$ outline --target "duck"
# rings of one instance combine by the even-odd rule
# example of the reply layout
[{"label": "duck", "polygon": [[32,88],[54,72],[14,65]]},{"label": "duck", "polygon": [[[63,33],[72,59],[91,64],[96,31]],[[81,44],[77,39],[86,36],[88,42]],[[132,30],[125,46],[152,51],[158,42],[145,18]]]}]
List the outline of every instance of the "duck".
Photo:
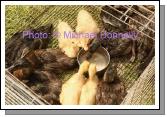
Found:
[{"label": "duck", "polygon": [[[97,32],[98,34],[100,30],[97,23],[93,18],[89,12],[83,9],[81,10],[80,10],[77,16],[77,25],[75,29],[76,32],[79,33],[83,33],[94,34],[94,36],[92,38],[94,37],[95,39]],[[91,38],[90,37],[88,38],[85,37],[83,38],[78,39],[81,41],[77,42],[81,48],[82,47],[86,52],[89,48],[89,43],[91,42]]]},{"label": "duck", "polygon": [[61,90],[62,84],[62,80],[57,77],[59,76],[55,73],[50,71],[48,71],[34,70],[36,71],[32,74],[30,79],[28,80],[30,81],[25,84],[28,85],[31,89],[32,90],[44,99],[49,103],[53,105],[58,105],[60,104],[59,97]]},{"label": "duck", "polygon": [[49,48],[47,49],[43,49],[33,50],[28,53],[22,58],[19,59],[10,67],[8,69],[11,73],[21,80],[28,78],[29,78],[29,76],[39,70],[44,71],[48,71],[53,72],[57,74],[64,72],[64,70],[69,70],[75,68],[77,64],[76,59],[70,58],[64,54],[61,50],[57,48],[58,49],[53,48]]},{"label": "duck", "polygon": [[65,54],[69,57],[71,58],[75,58],[77,56],[79,49],[79,47],[74,43],[78,40],[75,38],[65,37],[65,33],[72,33],[73,31],[73,30],[68,23],[60,20],[59,21],[57,28],[57,29],[60,34],[58,37],[58,45],[59,47],[64,53]]},{"label": "duck", "polygon": [[117,74],[117,65],[111,64],[110,62],[110,65],[106,71],[105,75],[103,76],[102,80],[100,80],[97,87],[96,100],[96,105],[117,105],[121,104],[121,103],[126,95],[127,93],[124,83],[121,81]]},{"label": "duck", "polygon": [[90,64],[89,71],[89,77],[88,79],[82,88],[80,99],[79,104],[82,105],[93,105],[95,104],[97,89],[98,82],[98,78],[96,74],[96,65],[94,64]]},{"label": "duck", "polygon": [[60,103],[63,105],[77,105],[79,104],[80,96],[82,88],[82,86],[85,84],[86,80],[86,76],[85,78],[84,73],[88,71],[89,65],[90,63],[88,61],[84,61],[80,66],[78,72],[73,75],[71,75],[73,76],[69,79],[63,84],[60,96]]},{"label": "duck", "polygon": [[[52,24],[46,24],[46,25],[35,28],[31,28],[24,30],[16,32],[12,37],[5,42],[5,67],[8,68],[13,65],[16,61],[26,55],[29,51],[39,49],[45,49],[47,48],[49,43],[52,38],[53,26]],[[43,39],[42,37],[31,37],[28,35],[23,36],[23,34],[26,30],[33,33],[46,33],[48,35],[47,38]]]}]

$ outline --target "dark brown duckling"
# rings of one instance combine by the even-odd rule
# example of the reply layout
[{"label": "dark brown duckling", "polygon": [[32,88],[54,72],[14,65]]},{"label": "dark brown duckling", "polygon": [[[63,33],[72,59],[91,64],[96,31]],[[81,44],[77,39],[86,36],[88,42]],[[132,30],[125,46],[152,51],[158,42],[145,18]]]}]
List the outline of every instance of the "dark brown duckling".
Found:
[{"label": "dark brown duckling", "polygon": [[[112,39],[108,39],[107,37],[102,39],[99,35],[97,35],[97,39],[95,39],[92,43],[89,48],[89,52],[88,57],[89,59],[91,56],[96,50],[99,46],[102,46],[106,48],[110,54],[111,58],[114,57],[120,57],[131,54],[130,62],[133,62],[138,59],[140,62],[141,60],[141,64],[145,64],[140,66],[147,66],[145,63],[150,63],[148,62],[142,62],[151,60],[151,57],[155,55],[154,52],[154,40],[148,38],[142,34],[138,34],[136,33],[136,35],[135,39],[131,39],[127,38],[127,39],[120,38]],[[121,22],[116,20],[118,20],[118,19],[111,17],[113,16],[105,12],[104,11],[104,10],[114,15],[118,14],[117,13],[116,11],[111,8],[112,7],[121,11],[124,12],[124,11],[126,7],[124,7],[120,5],[116,5],[114,6],[103,6],[102,8],[103,10],[102,10],[100,15],[102,20],[103,26],[103,32],[121,32],[132,31],[136,32],[137,31],[134,29],[138,29],[139,25],[138,23],[130,19],[127,19],[126,22],[129,23],[130,26],[118,22]],[[142,20],[142,18],[136,15],[136,14],[132,12],[129,14],[132,18],[137,19],[142,21],[138,21],[141,22],[144,24],[145,24],[145,20]],[[152,38],[154,34],[150,31],[151,32],[147,32]],[[138,7],[135,7],[135,9],[138,9]]]},{"label": "dark brown duckling", "polygon": [[62,82],[62,81],[58,79],[56,79],[52,80],[49,84],[49,86],[50,92],[43,96],[43,98],[49,102],[51,104],[56,105],[54,104],[59,105],[60,103],[60,101],[59,96],[61,92]]},{"label": "dark brown duckling", "polygon": [[[102,45],[107,48],[108,48],[111,55],[111,57],[117,55],[115,56],[125,55],[131,53],[132,53],[132,56],[130,60],[132,62],[137,59],[141,61],[145,59],[150,54],[148,53],[153,53],[154,55],[154,52],[152,52],[152,47],[154,50],[154,40],[149,38],[142,34],[139,34],[138,32],[135,39],[127,39],[127,40],[120,38],[122,39],[102,39],[101,44]],[[129,25],[129,26],[115,18],[112,15],[119,17],[123,16],[115,10],[112,8],[114,8],[124,13],[127,9],[126,7],[119,5],[113,5],[109,6],[107,5],[102,7],[103,10],[101,11],[100,16],[102,20],[103,26],[103,30],[109,32],[123,32],[132,31],[136,32],[136,29],[140,30],[144,27],[138,23],[139,22],[145,24],[147,23],[147,20],[142,18],[141,16],[135,13],[130,10],[128,13],[128,15],[134,19],[136,19],[135,20],[133,20],[129,18],[126,19],[126,23],[130,24]],[[149,36],[154,38],[154,34],[152,31],[145,28],[146,31],[143,33],[145,33]],[[131,7],[137,10],[140,11],[140,9],[138,6],[134,5],[135,6]],[[153,30],[154,28],[154,24],[152,24],[151,26]],[[153,6],[149,6],[153,9],[155,8]],[[152,17],[152,15],[147,16],[150,17]],[[136,20],[139,21],[137,22],[135,21]],[[108,13],[104,12],[107,11]],[[123,20],[125,19],[120,19]]]},{"label": "dark brown duckling", "polygon": [[[74,69],[77,64],[76,59],[70,58],[65,55],[60,49],[38,49],[40,50],[32,51],[31,51],[22,58],[21,58],[12,65],[9,69],[10,72],[15,75],[19,77],[20,80],[29,77],[29,75],[33,73],[34,71],[37,72],[36,70],[46,71],[50,71],[58,74],[64,72],[64,70]],[[38,76],[41,77],[42,79],[42,76]]]},{"label": "dark brown duckling", "polygon": [[99,83],[97,88],[96,99],[96,104],[99,105],[116,105],[120,104],[123,100],[127,93],[125,87],[123,83],[117,76],[117,67],[116,63],[115,65],[110,63],[110,65],[107,69],[104,75],[102,80]]},{"label": "dark brown duckling", "polygon": [[33,73],[35,69],[40,67],[41,65],[41,63],[37,58],[34,53],[34,51],[31,51],[27,53],[24,57],[17,60],[13,65],[8,68],[9,71],[20,80],[24,80],[28,79],[29,76]]},{"label": "dark brown duckling", "polygon": [[[122,16],[121,11],[123,14],[127,9],[127,8],[123,6],[119,5],[106,5],[102,7],[102,12],[101,10],[100,16],[102,20],[103,26],[103,31],[110,32],[115,32],[122,33],[131,31],[128,26],[124,23],[118,20],[119,19],[122,17],[122,20],[130,21],[129,20],[127,17],[123,17]],[[133,63],[136,57],[136,50],[135,52],[136,45],[136,41],[135,39],[127,38],[128,39],[118,38],[112,39],[102,38],[104,39],[99,39],[101,40],[100,42],[102,46],[106,48],[109,52],[112,58],[113,57],[120,57],[126,55],[131,54],[130,62],[131,61]],[[129,16],[133,17],[134,13],[129,11]],[[116,16],[117,18],[113,17]]]},{"label": "dark brown duckling", "polygon": [[59,104],[59,96],[61,91],[62,81],[58,77],[59,74],[64,72],[66,70],[72,69],[77,65],[76,63],[76,59],[70,58],[65,55],[60,49],[53,49],[49,48],[51,49],[45,49],[33,50],[31,51],[22,58],[21,58],[12,65],[9,69],[11,73],[17,77],[22,81],[24,81],[26,80],[25,84],[31,88],[34,92],[41,96],[45,99],[52,104]]},{"label": "dark brown duckling", "polygon": [[49,25],[42,26],[38,28],[34,29],[30,29],[26,31],[28,31],[35,34],[36,33],[46,33],[48,34],[47,38],[38,38],[27,35],[23,36],[23,34],[25,30],[20,32],[15,33],[5,44],[5,67],[7,68],[9,67],[20,58],[30,51],[31,50],[41,49],[45,49],[48,45],[48,44],[50,41],[52,37],[52,32],[53,28],[52,24],[47,24]]},{"label": "dark brown duckling", "polygon": [[124,85],[119,79],[115,79],[114,81],[109,83],[110,82],[107,82],[101,81],[98,85],[96,97],[96,104],[99,105],[119,105],[123,100],[127,93],[126,92]]},{"label": "dark brown duckling", "polygon": [[60,79],[59,80],[57,76],[54,72],[46,71],[35,71],[31,77],[29,82],[27,84],[31,89],[39,95],[41,96],[47,101],[51,104],[60,104],[59,97],[61,90],[62,85],[62,81]]},{"label": "dark brown duckling", "polygon": [[58,49],[39,49],[41,50],[32,51],[30,52],[22,58],[21,58],[12,65],[9,69],[10,72],[14,75],[20,80],[22,81],[28,86],[36,93],[41,96],[49,102],[49,103],[54,104],[60,104],[59,99],[59,97],[61,89],[62,84],[61,79],[58,78],[58,74],[59,74],[65,71],[65,70],[72,69],[74,68],[76,64],[76,60],[68,57]]}]

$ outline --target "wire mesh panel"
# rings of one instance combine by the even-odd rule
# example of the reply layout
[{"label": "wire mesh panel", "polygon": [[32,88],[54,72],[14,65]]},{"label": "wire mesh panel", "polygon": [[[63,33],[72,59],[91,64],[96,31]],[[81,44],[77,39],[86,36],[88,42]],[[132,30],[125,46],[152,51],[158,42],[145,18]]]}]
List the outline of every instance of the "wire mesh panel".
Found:
[{"label": "wire mesh panel", "polygon": [[155,68],[154,61],[155,63],[154,57],[153,59],[141,75],[131,88],[129,90],[127,95],[122,103],[124,105],[131,105],[148,104],[152,104],[156,102],[154,102],[155,100],[155,84],[154,86],[155,82]]},{"label": "wire mesh panel", "polygon": [[[100,28],[103,28],[102,22],[99,13],[103,11],[117,20],[122,23],[125,24],[139,33],[139,37],[142,41],[142,39],[150,39],[155,40],[155,25],[154,6],[148,5],[147,6],[143,5],[139,6],[131,5],[121,5],[117,6],[113,5],[108,6],[109,10],[116,12],[113,14],[107,10],[102,9],[102,6],[77,6],[20,6],[7,6],[6,9],[6,40],[14,34],[15,32],[23,30],[30,27],[34,28],[50,23],[54,24],[54,31],[58,30],[57,29],[58,21],[61,20],[69,23],[73,29],[76,25],[76,20],[78,12],[82,9],[87,10],[93,17],[97,22]],[[118,75],[125,85],[126,89],[130,91],[129,96],[133,92],[131,87],[138,87],[137,82],[139,83],[143,78],[147,78],[154,79],[154,70],[147,72],[148,69],[154,69],[154,58],[143,74],[140,77],[140,74],[136,72],[139,65],[139,61],[129,62],[129,58],[125,57],[120,58],[114,58],[110,60],[114,64],[118,64],[117,71],[118,71]],[[48,104],[47,102],[40,98],[37,94],[33,93],[30,89],[18,80],[12,76],[9,72],[6,72],[6,104]],[[150,89],[147,88],[149,87],[141,86],[142,91],[136,92],[137,98],[129,104],[154,104],[154,82],[146,80],[146,84],[152,82],[149,86]],[[65,72],[61,75],[59,77],[63,80],[70,78],[73,73],[77,70],[77,68],[72,71]],[[57,47],[57,37],[53,37],[49,47]],[[153,97],[145,98],[146,100],[142,101],[139,99],[150,95],[146,92],[142,92],[145,88],[149,90]],[[126,98],[122,104],[127,104],[128,102]],[[16,16],[17,21],[11,19]],[[35,10],[39,11],[34,13]],[[19,12],[25,12],[20,14]],[[149,74],[145,74],[148,72]]]}]

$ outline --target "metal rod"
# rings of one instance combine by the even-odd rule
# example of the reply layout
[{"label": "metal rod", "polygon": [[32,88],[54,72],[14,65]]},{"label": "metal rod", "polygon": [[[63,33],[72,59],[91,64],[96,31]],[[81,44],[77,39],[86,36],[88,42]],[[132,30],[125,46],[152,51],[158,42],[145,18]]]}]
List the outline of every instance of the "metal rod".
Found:
[{"label": "metal rod", "polygon": [[[143,17],[148,20],[150,20],[149,18],[148,18],[144,15],[135,9],[133,8],[130,9],[137,14],[138,14],[142,17]],[[125,5],[122,6],[127,8],[129,8]],[[151,21],[152,23],[156,23],[155,22],[151,20]]]},{"label": "metal rod", "polygon": [[144,28],[140,31],[143,31],[146,27],[147,29],[147,27],[150,23],[151,21],[154,17],[154,13],[153,13],[151,18],[150,19],[148,23],[147,21],[147,25],[146,23],[145,27],[142,27]]},{"label": "metal rod", "polygon": [[[143,24],[131,17],[125,14],[125,16],[126,16],[134,21],[138,23],[144,27],[145,27],[144,24]],[[118,10],[113,7],[110,6],[110,8],[111,8],[120,13],[123,14],[122,12]],[[148,27],[148,29],[154,32],[156,32],[154,30]],[[121,20],[121,19],[122,18],[118,19]],[[125,23],[124,21],[123,23]]]},{"label": "metal rod", "polygon": [[155,13],[142,5],[140,7],[146,10],[152,14]]},{"label": "metal rod", "polygon": [[123,16],[127,16],[126,15],[131,9],[133,5],[131,5],[121,17],[120,19],[124,18],[123,17]]}]

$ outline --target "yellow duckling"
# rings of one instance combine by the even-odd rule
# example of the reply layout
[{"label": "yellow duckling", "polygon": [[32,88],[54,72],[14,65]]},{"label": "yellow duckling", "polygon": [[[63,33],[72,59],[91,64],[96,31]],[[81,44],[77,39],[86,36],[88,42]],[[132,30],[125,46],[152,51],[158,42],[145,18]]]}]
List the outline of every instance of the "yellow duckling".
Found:
[{"label": "yellow duckling", "polygon": [[[85,10],[80,10],[77,17],[77,21],[76,32],[79,33],[84,33],[93,34],[93,35],[99,32],[100,31],[96,22],[93,18],[90,13]],[[88,38],[80,38],[79,41],[80,39],[78,46],[79,44],[79,46],[84,48],[84,50],[88,50],[88,45],[90,41],[90,39]]]},{"label": "yellow duckling", "polygon": [[98,77],[96,75],[96,65],[94,64],[90,64],[89,71],[89,78],[85,84],[82,88],[80,99],[80,100],[79,104],[84,105],[91,105],[95,104],[95,98],[97,90],[98,81]]},{"label": "yellow duckling", "polygon": [[73,31],[71,27],[69,26],[67,22],[59,21],[58,27],[58,31],[60,34],[58,38],[59,44],[59,48],[61,48],[61,49],[64,53],[65,54],[69,57],[71,58],[75,58],[77,56],[79,49],[79,48],[74,42],[78,40],[75,38],[69,38],[68,40],[67,36],[65,39],[64,33],[70,33],[68,32],[72,33]]},{"label": "yellow duckling", "polygon": [[80,66],[78,73],[74,74],[70,79],[63,84],[62,89],[60,96],[60,103],[63,105],[75,105],[79,104],[80,95],[81,93],[82,87],[85,83],[86,82],[85,77],[83,74],[84,72],[88,71],[89,66],[89,62],[88,61],[84,61]]}]

